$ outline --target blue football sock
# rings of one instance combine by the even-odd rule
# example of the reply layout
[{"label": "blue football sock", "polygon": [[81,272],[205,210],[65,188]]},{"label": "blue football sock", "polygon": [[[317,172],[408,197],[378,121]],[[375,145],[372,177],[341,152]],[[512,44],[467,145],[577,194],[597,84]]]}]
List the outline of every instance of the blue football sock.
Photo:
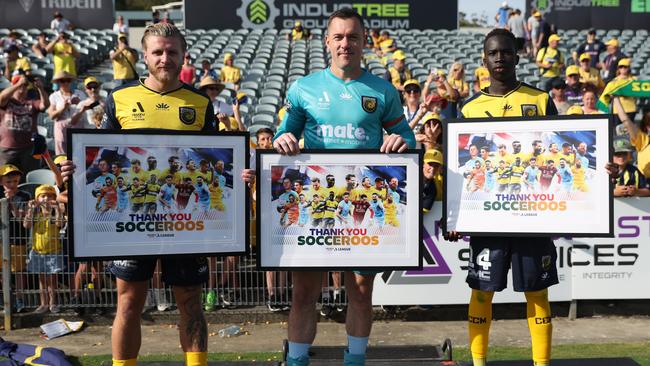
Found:
[{"label": "blue football sock", "polygon": [[309,355],[309,350],[311,346],[311,344],[305,343],[298,343],[289,341],[288,343],[289,345],[289,349],[288,356],[294,359],[298,359],[302,357],[308,357]]},{"label": "blue football sock", "polygon": [[348,335],[348,350],[350,354],[357,355],[363,355],[366,353],[369,337],[357,337]]}]

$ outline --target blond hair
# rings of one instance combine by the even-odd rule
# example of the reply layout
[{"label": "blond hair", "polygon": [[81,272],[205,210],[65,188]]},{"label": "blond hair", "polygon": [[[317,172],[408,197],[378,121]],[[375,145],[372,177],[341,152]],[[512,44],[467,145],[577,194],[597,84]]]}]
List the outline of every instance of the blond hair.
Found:
[{"label": "blond hair", "polygon": [[186,51],[187,45],[186,41],[179,29],[172,24],[168,23],[157,23],[147,27],[144,33],[141,41],[143,50],[146,50],[146,41],[147,37],[152,36],[168,37],[177,38],[181,41],[182,49],[183,54]]}]

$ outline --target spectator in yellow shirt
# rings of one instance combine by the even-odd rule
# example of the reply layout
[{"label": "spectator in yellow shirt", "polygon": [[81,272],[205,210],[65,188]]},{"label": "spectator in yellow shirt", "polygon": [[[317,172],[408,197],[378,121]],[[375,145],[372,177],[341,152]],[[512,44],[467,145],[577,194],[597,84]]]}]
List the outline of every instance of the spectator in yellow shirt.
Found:
[{"label": "spectator in yellow shirt", "polygon": [[116,87],[138,78],[138,75],[135,66],[138,59],[138,52],[128,45],[127,37],[121,34],[118,38],[118,44],[116,49],[110,52],[110,57],[112,61],[114,80]]},{"label": "spectator in yellow shirt", "polygon": [[584,84],[589,84],[593,85],[596,89],[598,94],[602,92],[605,87],[605,84],[600,74],[599,70],[595,68],[590,66],[591,56],[587,53],[582,53],[579,58],[579,66],[580,82]]},{"label": "spectator in yellow shirt", "polygon": [[62,32],[47,45],[47,52],[52,52],[54,56],[53,58],[54,64],[54,75],[64,71],[75,77],[77,76],[76,63],[76,59],[79,58],[79,53],[69,40],[69,38],[66,33]]},{"label": "spectator in yellow shirt", "polygon": [[406,67],[405,62],[406,56],[404,52],[400,50],[398,50],[393,53],[392,57],[393,61],[393,65],[389,67],[384,77],[385,79],[389,81],[400,91],[404,91],[404,83],[408,80],[413,79],[410,70]]},{"label": "spectator in yellow shirt", "polygon": [[[623,58],[618,63],[617,74],[615,78],[607,84],[602,94],[609,94],[610,91],[615,89],[631,80],[636,80],[636,77],[631,74],[630,67],[631,60],[628,58]],[[617,125],[623,121],[618,116],[619,107],[620,109],[621,107],[631,121],[633,121],[637,111],[636,104],[636,98],[632,97],[621,96],[619,98],[620,104],[614,104],[613,112],[615,116],[615,121]]]},{"label": "spectator in yellow shirt", "polygon": [[294,24],[294,28],[292,28],[291,33],[287,33],[287,40],[295,41],[302,40],[306,40],[311,38],[311,36],[309,30],[308,30],[302,26],[302,22],[298,21],[297,20]]},{"label": "spectator in yellow shirt", "polygon": [[7,55],[4,73],[9,80],[12,75],[22,69],[22,73],[29,74],[31,73],[31,66],[28,58],[24,57],[20,57],[19,48],[15,45],[11,45],[4,51]]},{"label": "spectator in yellow shirt", "polygon": [[241,78],[241,70],[237,67],[233,66],[234,59],[234,55],[231,53],[226,53],[224,57],[224,65],[221,69],[220,74],[220,78],[221,82],[226,83],[233,83],[235,86],[235,90],[239,90],[239,85]]},{"label": "spectator in yellow shirt", "polygon": [[397,47],[394,40],[390,36],[389,31],[383,30],[381,34],[379,41],[377,53],[378,56],[385,56],[389,53],[396,51]]},{"label": "spectator in yellow shirt", "polygon": [[474,81],[473,87],[474,93],[478,93],[479,91],[484,89],[490,86],[491,82],[489,72],[485,66],[483,60],[485,56],[482,52],[481,59],[481,65],[475,70],[474,75],[475,76]]},{"label": "spectator in yellow shirt", "polygon": [[637,126],[632,119],[626,118],[627,116],[622,110],[620,98],[621,97],[615,96],[612,99],[613,106],[620,111],[618,115],[626,129],[629,135],[631,144],[637,152],[637,166],[638,168],[646,178],[650,178],[650,106],[646,105],[643,109],[643,114],[641,127]]},{"label": "spectator in yellow shirt", "polygon": [[558,35],[552,34],[548,40],[549,46],[540,49],[537,54],[536,63],[540,68],[541,80],[544,84],[545,90],[548,91],[551,89],[550,82],[553,79],[560,76],[564,67],[564,57],[558,48],[558,44],[561,39]]}]

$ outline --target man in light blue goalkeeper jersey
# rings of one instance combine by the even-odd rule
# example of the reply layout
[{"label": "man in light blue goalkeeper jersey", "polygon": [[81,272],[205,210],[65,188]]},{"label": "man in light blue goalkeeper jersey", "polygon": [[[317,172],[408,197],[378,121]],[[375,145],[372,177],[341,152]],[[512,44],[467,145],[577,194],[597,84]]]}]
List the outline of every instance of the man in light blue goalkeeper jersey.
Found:
[{"label": "man in light blue goalkeeper jersey", "polygon": [[[403,152],[409,147],[415,147],[415,138],[404,117],[398,93],[392,85],[360,68],[364,45],[364,22],[353,9],[345,8],[332,13],[328,21],[326,44],[332,57],[332,63],[329,68],[297,80],[290,88],[287,95],[287,112],[274,139],[274,147],[279,153],[291,155],[299,153],[298,137],[304,135],[304,148],[365,148],[378,149],[382,152]],[[321,292],[322,272],[293,272],[293,297],[289,320],[289,349],[287,360],[289,366],[309,365],[309,348],[316,335],[315,305]],[[344,366],[365,365],[365,354],[372,323],[372,289],[375,273],[345,272],[345,281],[349,300],[346,323],[348,335],[348,346],[344,356]],[[384,139],[384,130],[388,135]]]}]

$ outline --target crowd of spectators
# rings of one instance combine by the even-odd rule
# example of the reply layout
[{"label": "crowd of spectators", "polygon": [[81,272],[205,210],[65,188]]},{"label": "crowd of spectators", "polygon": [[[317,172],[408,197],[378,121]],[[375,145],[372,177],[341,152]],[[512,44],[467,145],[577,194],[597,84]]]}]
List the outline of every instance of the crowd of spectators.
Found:
[{"label": "crowd of spectators", "polygon": [[[42,31],[30,45],[21,39],[21,32],[12,31],[0,41],[4,54],[0,79],[0,175],[3,197],[9,199],[11,215],[23,224],[11,230],[17,237],[27,235],[24,229],[31,229],[33,237],[29,254],[19,242],[12,245],[12,271],[39,273],[40,303],[37,312],[60,310],[52,291],[58,286],[54,275],[63,269],[59,231],[65,227],[65,188],[62,184],[43,185],[30,192],[18,189],[26,174],[38,168],[53,168],[56,174],[56,158],[35,158],[35,149],[43,143],[37,138],[39,116],[47,115],[53,124],[54,144],[50,147],[59,159],[67,153],[66,128],[99,128],[104,112],[104,97],[100,92],[102,84],[96,77],[78,74],[79,52],[69,38],[74,26],[57,11],[50,25],[57,35],[48,40],[48,33]],[[559,49],[562,39],[536,9],[527,20],[518,9],[510,9],[505,2],[495,18],[497,26],[509,29],[515,36],[520,56],[535,60],[544,90],[548,91],[560,114],[602,114],[604,109],[597,104],[602,97],[637,77],[630,72],[633,55],[622,54],[617,38],[599,41],[594,30],[589,30],[585,41],[567,56]],[[442,136],[445,121],[457,117],[464,102],[490,85],[490,78],[486,68],[481,66],[471,75],[466,75],[463,63],[455,62],[447,69],[432,69],[423,84],[414,77],[407,66],[407,54],[386,30],[368,29],[366,42],[366,58],[376,58],[386,65],[385,79],[391,82],[401,94],[405,118],[415,133],[420,148],[425,150],[423,170],[425,207],[430,208],[434,201],[442,198],[443,151]],[[650,102],[629,96],[614,96],[610,106],[617,126],[614,141],[614,162],[621,170],[614,193],[616,197],[650,196]],[[222,131],[246,131],[247,127],[240,111],[241,106],[250,103],[248,96],[238,91],[245,71],[234,65],[236,54],[226,53],[218,72],[208,59],[200,60],[200,69],[188,52],[179,79],[205,93],[213,103],[218,129]],[[139,79],[136,63],[140,55],[128,42],[128,24],[119,16],[113,29],[117,39],[116,47],[110,52],[114,87]],[[51,57],[55,68],[50,81],[33,74],[28,52],[41,59]],[[269,272],[266,276],[268,298],[276,301],[287,280],[287,273]],[[258,129],[252,147],[270,148],[273,128]],[[311,34],[299,21],[287,36],[292,43],[311,39]],[[81,290],[81,275],[88,270],[94,274],[90,282],[100,286],[96,278],[101,265],[80,266],[74,287],[76,294]],[[218,283],[236,282],[236,277],[228,278],[237,270],[234,256],[224,265],[225,275]],[[217,302],[237,302],[227,295],[212,293],[206,300],[206,308],[213,308]],[[270,311],[287,310],[275,301],[268,302]],[[16,287],[26,286],[24,276],[16,274]],[[233,96],[225,101],[219,97],[226,88]],[[20,255],[29,259],[30,266],[21,265]],[[21,298],[16,298],[16,310],[24,308]],[[283,108],[277,119],[282,120]]]}]

